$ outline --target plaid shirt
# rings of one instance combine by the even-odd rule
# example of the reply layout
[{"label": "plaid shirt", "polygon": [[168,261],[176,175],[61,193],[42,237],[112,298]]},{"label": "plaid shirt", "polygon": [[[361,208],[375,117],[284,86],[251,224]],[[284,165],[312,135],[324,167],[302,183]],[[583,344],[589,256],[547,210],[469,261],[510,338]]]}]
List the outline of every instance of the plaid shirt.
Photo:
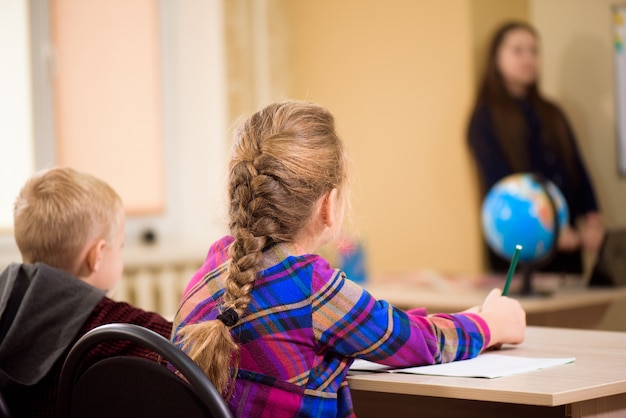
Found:
[{"label": "plaid shirt", "polygon": [[[436,315],[426,316],[422,310],[404,312],[383,301],[378,301],[356,284],[346,279],[342,272],[331,268],[324,259],[316,255],[299,255],[295,247],[279,243],[264,253],[262,269],[258,275],[251,293],[251,301],[245,315],[230,331],[240,346],[240,362],[232,397],[228,400],[230,408],[237,417],[331,416],[354,416],[346,375],[355,357],[393,366],[411,366],[447,362],[475,357],[486,346],[490,337],[488,327],[481,318],[473,314]],[[213,245],[202,268],[194,275],[187,287],[174,322],[173,342],[180,346],[178,331],[185,325],[215,319],[220,311],[223,292],[223,281],[228,265],[228,246],[233,242],[233,237],[224,237]]]}]

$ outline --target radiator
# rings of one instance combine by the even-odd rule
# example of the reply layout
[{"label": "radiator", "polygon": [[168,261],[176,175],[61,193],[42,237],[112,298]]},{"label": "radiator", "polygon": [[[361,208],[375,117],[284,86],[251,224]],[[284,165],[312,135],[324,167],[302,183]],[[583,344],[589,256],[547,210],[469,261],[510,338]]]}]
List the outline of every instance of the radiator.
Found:
[{"label": "radiator", "polygon": [[[204,260],[205,250],[202,245],[181,245],[175,246],[128,247],[124,249],[124,268],[123,275],[115,289],[111,292],[110,297],[117,301],[123,301],[148,311],[156,312],[169,319],[173,319],[185,288],[190,279],[201,266]],[[18,262],[22,259],[16,248],[5,249],[0,246],[0,273],[12,262]]]},{"label": "radiator", "polygon": [[185,288],[190,279],[202,265],[203,259],[168,257],[142,257],[136,258],[126,259],[122,278],[111,294],[114,300],[127,302],[146,311],[156,312],[168,319],[173,319],[178,307]]}]

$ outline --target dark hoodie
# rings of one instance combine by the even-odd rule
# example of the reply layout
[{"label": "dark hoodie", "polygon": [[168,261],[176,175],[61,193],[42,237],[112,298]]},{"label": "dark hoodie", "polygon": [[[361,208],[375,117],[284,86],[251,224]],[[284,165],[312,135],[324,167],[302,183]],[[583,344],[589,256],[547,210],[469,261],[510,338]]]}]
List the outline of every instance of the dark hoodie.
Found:
[{"label": "dark hoodie", "polygon": [[10,385],[32,386],[40,381],[50,370],[54,364],[75,339],[78,332],[99,301],[105,296],[104,291],[95,288],[73,277],[67,273],[40,263],[32,265],[12,263],[0,276],[0,389],[2,393]]},{"label": "dark hoodie", "polygon": [[[63,361],[72,346],[86,331],[107,323],[132,323],[152,329],[168,339],[171,332],[171,323],[155,313],[150,313],[121,302],[116,302],[106,297],[104,291],[95,288],[63,271],[38,263],[33,265],[12,263],[0,276],[0,391],[6,399],[14,417],[55,416],[56,390]],[[114,355],[134,355],[156,359],[149,351],[128,342],[117,342],[109,344],[102,344],[92,352],[92,359]]]}]

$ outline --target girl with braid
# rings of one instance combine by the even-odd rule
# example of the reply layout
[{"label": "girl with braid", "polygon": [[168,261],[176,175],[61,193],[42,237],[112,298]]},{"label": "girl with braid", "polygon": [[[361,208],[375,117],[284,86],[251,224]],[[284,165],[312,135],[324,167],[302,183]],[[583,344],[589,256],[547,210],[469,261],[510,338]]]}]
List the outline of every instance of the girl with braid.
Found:
[{"label": "girl with braid", "polygon": [[381,300],[377,300],[314,252],[331,241],[340,229],[348,193],[347,158],[343,143],[335,132],[333,116],[324,108],[306,102],[288,101],[269,105],[246,120],[235,135],[229,175],[229,226],[231,234],[211,245],[204,264],[187,286],[174,322],[173,341],[187,352],[204,370],[227,400],[234,415],[242,417],[307,417],[354,416],[346,374],[354,358],[361,358],[392,366],[412,366],[455,361],[474,357],[487,348],[506,343],[520,343],[524,339],[525,313],[517,301],[501,296],[500,290],[494,289],[481,306],[456,314],[425,315],[424,309],[404,312]]}]

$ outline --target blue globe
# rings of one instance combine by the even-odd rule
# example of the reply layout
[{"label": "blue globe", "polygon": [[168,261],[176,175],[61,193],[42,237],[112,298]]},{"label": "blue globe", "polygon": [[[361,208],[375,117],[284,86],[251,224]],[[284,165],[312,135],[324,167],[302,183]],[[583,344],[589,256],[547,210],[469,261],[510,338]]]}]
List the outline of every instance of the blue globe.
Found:
[{"label": "blue globe", "polygon": [[483,202],[482,209],[482,219],[483,233],[490,248],[505,259],[511,259],[517,244],[523,246],[519,256],[520,261],[530,263],[541,261],[550,254],[557,241],[555,222],[559,223],[559,228],[564,228],[569,223],[569,212],[566,201],[558,188],[551,182],[547,180],[540,182],[531,173],[521,173],[507,176],[495,184],[488,192]]}]

